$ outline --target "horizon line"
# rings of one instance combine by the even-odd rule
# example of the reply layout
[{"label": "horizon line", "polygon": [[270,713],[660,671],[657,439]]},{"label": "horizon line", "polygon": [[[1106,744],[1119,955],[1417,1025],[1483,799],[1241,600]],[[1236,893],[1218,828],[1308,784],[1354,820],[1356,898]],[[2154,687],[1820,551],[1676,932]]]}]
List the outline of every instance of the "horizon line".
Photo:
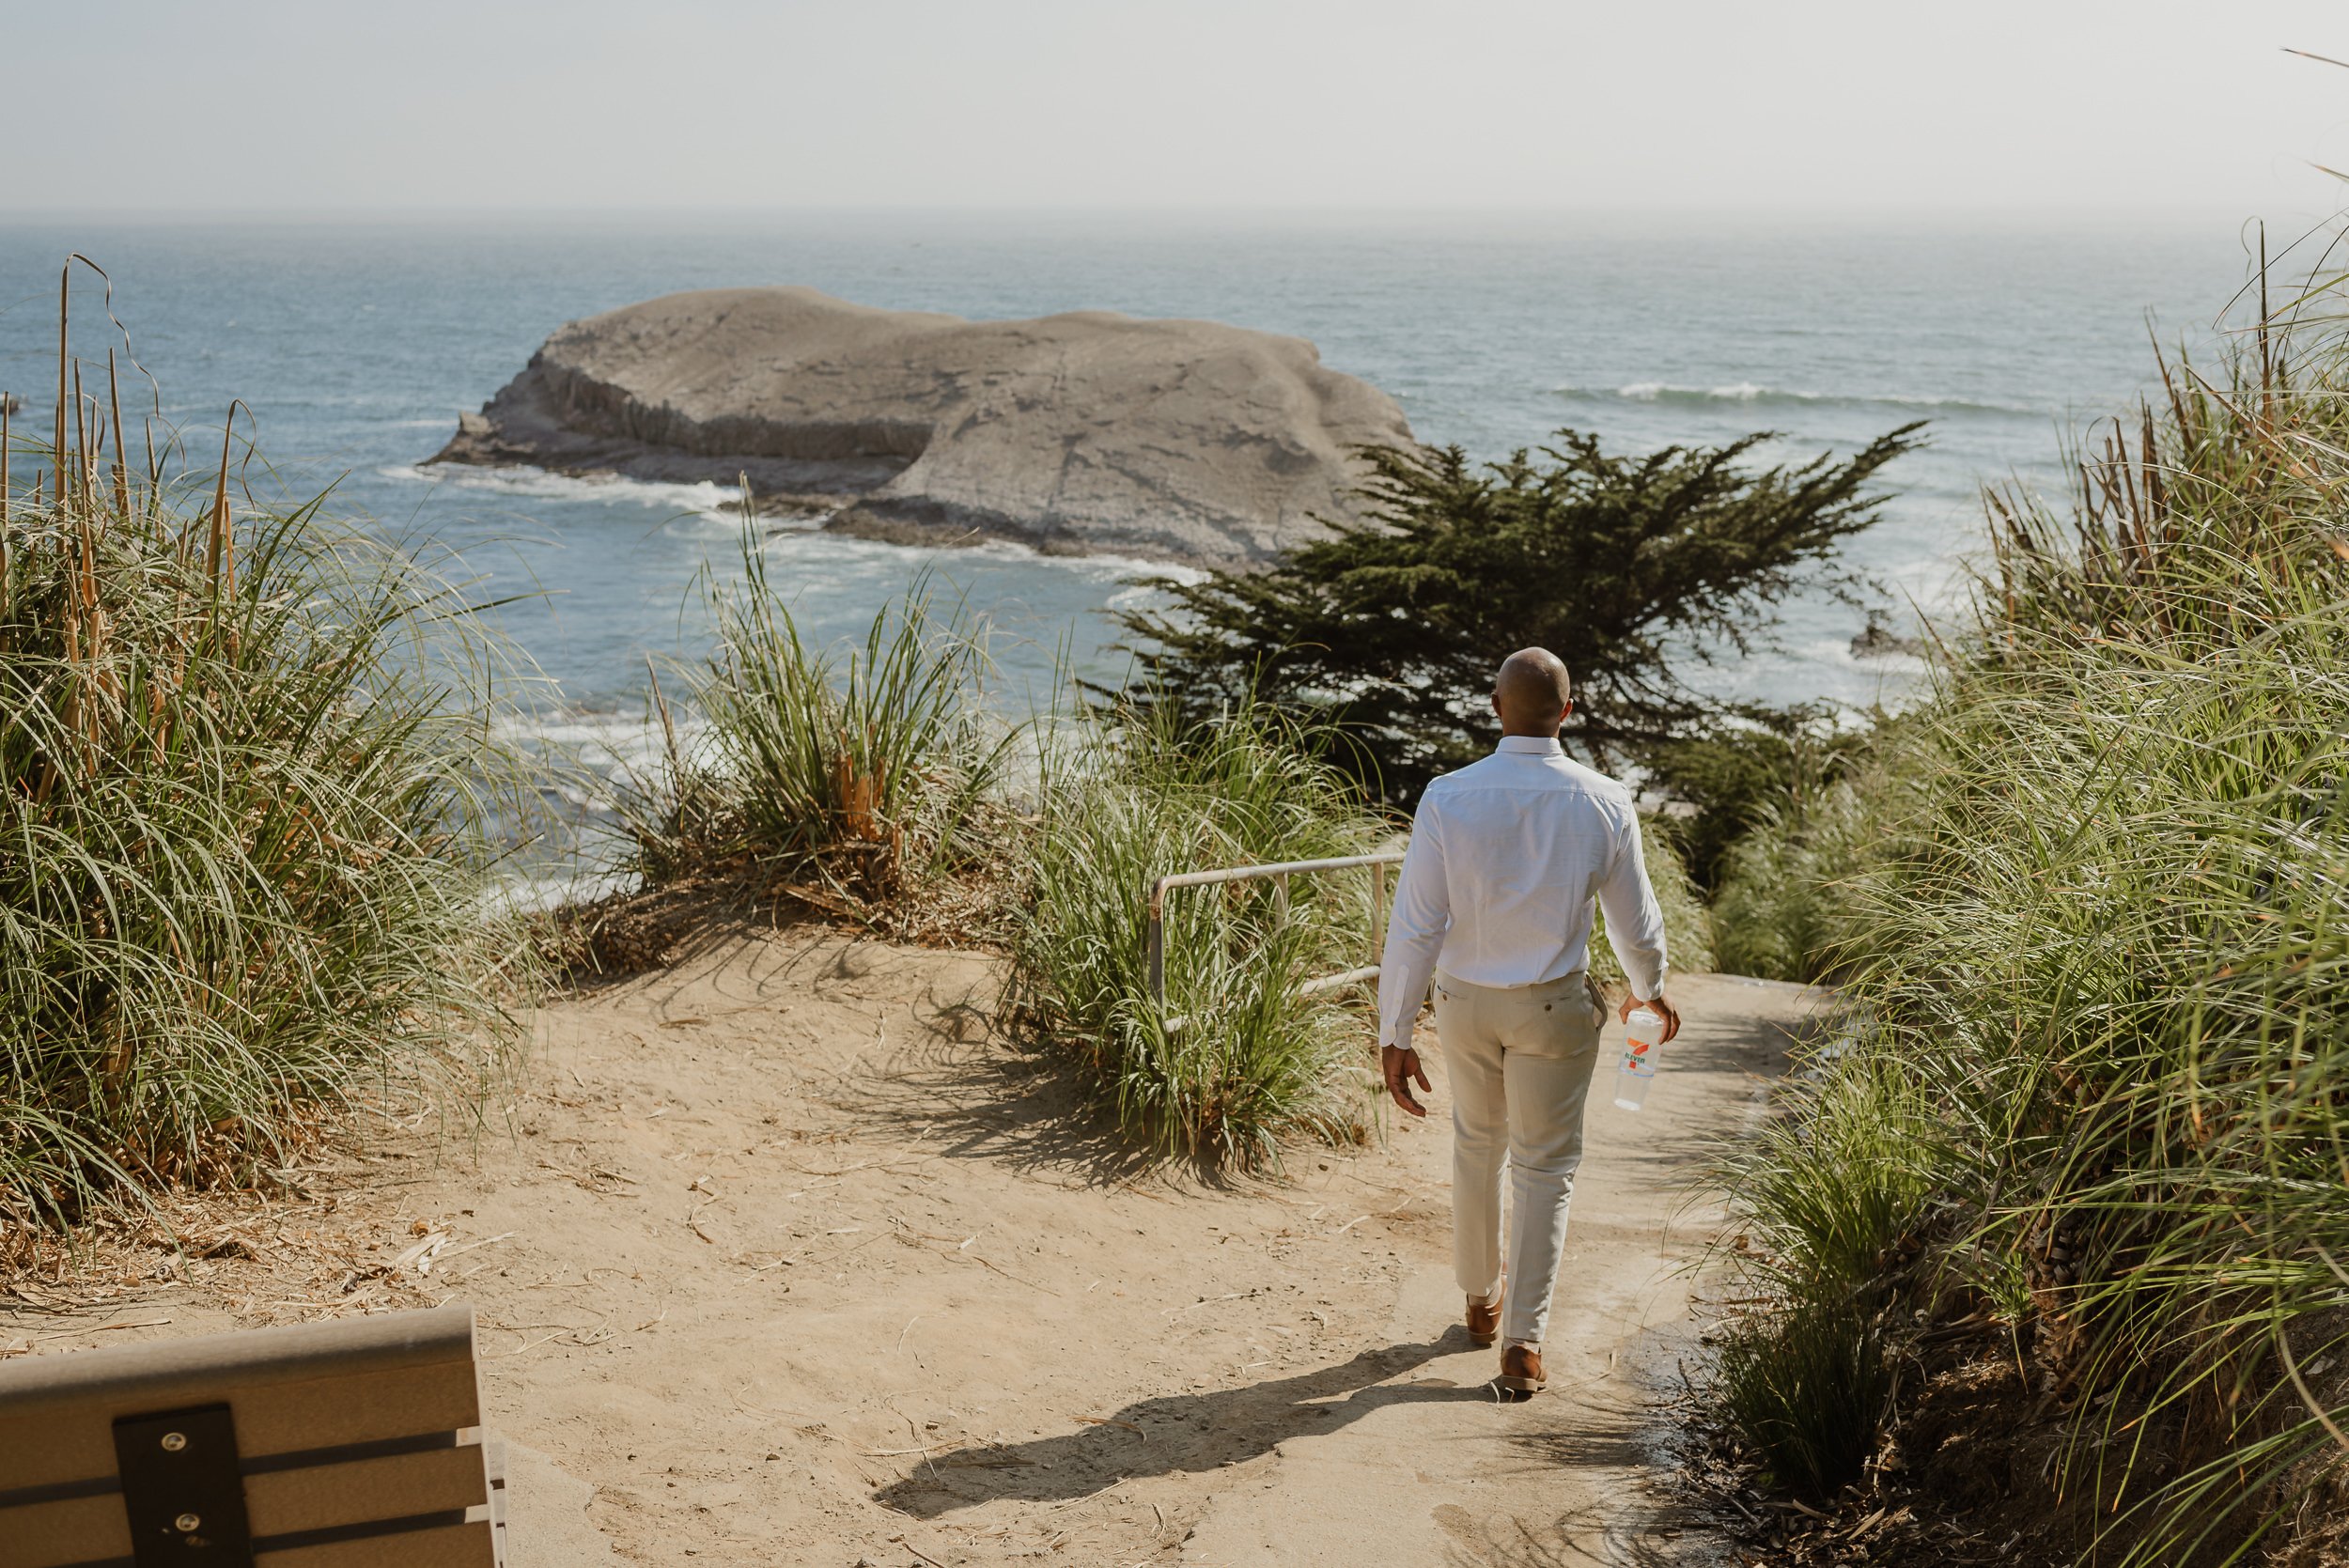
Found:
[{"label": "horizon line", "polygon": [[[1063,203],[844,202],[538,204],[440,202],[288,202],[223,206],[217,203],[0,203],[0,219],[178,218],[221,221],[258,218],[493,218],[851,216],[1135,218],[1203,215],[1293,219],[1504,217],[1550,219],[1627,216],[1698,220],[1719,216],[1851,217],[2119,216],[2205,219],[2227,214],[2251,220],[2258,203],[2017,200],[1923,202],[1615,202],[1362,204],[1241,202]],[[2349,203],[2325,209],[2330,217],[2349,215]]]}]

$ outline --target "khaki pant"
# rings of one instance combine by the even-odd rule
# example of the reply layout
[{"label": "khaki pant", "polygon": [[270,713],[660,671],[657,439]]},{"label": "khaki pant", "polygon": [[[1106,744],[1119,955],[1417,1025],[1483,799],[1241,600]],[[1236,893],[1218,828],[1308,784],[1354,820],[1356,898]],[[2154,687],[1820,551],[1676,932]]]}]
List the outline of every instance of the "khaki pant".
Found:
[{"label": "khaki pant", "polygon": [[1504,1344],[1542,1344],[1566,1231],[1573,1179],[1582,1155],[1584,1102],[1597,1059],[1605,1013],[1582,970],[1532,986],[1499,988],[1468,985],[1439,973],[1435,982],[1435,1012],[1455,1110],[1454,1226],[1455,1274],[1465,1295],[1490,1301],[1502,1283],[1501,1185],[1504,1166],[1510,1173],[1514,1224],[1509,1245],[1501,1333]]}]

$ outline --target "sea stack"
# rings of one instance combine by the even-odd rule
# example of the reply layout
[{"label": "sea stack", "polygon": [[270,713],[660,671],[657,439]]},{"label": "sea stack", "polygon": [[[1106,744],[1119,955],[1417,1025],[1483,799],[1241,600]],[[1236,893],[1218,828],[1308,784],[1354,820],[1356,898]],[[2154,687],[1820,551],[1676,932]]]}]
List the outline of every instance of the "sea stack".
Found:
[{"label": "sea stack", "polygon": [[677,293],[562,326],[478,414],[468,414],[435,462],[512,464],[672,481],[747,479],[766,505],[831,512],[832,529],[905,542],[947,543],[1002,536],[1058,553],[1109,552],[1230,566],[1262,563],[1324,531],[1321,520],[1358,518],[1359,446],[1412,444],[1411,431],[1394,400],[1363,381],[1325,368],[1308,341],[1202,321],[1142,319],[1097,310],[1001,322],[858,306],[804,287],[773,287]]}]

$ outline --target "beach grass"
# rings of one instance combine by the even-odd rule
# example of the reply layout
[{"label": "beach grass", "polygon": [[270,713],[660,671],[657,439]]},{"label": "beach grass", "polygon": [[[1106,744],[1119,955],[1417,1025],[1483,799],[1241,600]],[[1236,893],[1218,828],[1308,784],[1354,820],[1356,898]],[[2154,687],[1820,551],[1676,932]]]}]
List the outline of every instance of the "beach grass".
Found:
[{"label": "beach grass", "polygon": [[1201,724],[1182,721],[1170,704],[1124,706],[1064,719],[1044,751],[1035,831],[1026,837],[1028,891],[1013,944],[1015,1002],[1031,1030],[1067,1063],[1127,1131],[1155,1149],[1257,1168],[1277,1164],[1280,1139],[1299,1129],[1337,1140],[1358,1136],[1366,1116],[1370,1032],[1363,1011],[1329,997],[1299,997],[1305,979],[1374,962],[1372,880],[1364,871],[1178,890],[1165,903],[1166,1001],[1161,1008],[1149,988],[1145,896],[1156,877],[1179,871],[1364,854],[1390,834],[1326,750],[1328,736],[1244,703]]},{"label": "beach grass", "polygon": [[[2000,490],[1970,626],[1942,654],[1927,699],[1881,732],[1832,801],[1775,825],[1737,852],[1718,913],[1729,953],[1777,910],[1780,972],[1835,975],[1854,1022],[1812,1054],[1781,1130],[1725,1173],[1779,1307],[1742,1330],[1753,1350],[1727,1366],[1726,1408],[1766,1452],[1775,1431],[1741,1386],[1798,1387],[1812,1352],[1776,1351],[1799,1319],[1858,1301],[1872,1314],[1886,1364],[1926,1377],[1937,1336],[1981,1325],[2069,1427],[2049,1481],[2084,1555],[2132,1564],[2232,1560],[2305,1522],[2308,1490],[2337,1465],[2349,1415],[2349,353],[2322,278],[2305,297],[2262,315],[2216,365],[2165,363],[2163,396],[2093,440],[2068,505]],[[1874,1370],[1857,1368],[1808,1401],[1813,1424],[1873,1432],[1890,1416]]]},{"label": "beach grass", "polygon": [[473,1094],[520,1033],[508,1003],[530,990],[530,962],[514,931],[484,910],[496,852],[486,826],[503,800],[489,722],[498,660],[460,586],[373,533],[332,520],[320,502],[276,507],[245,494],[233,446],[198,470],[157,455],[148,427],[127,440],[118,384],[83,392],[60,327],[61,407],[42,442],[11,423],[0,455],[0,1234],[69,1220],[94,1205],[184,1184],[248,1186],[292,1159],[334,1108],[424,1072]]},{"label": "beach grass", "polygon": [[1871,814],[1861,808],[1899,786],[1894,776],[1871,768],[1863,777],[1838,781],[1810,800],[1784,800],[1764,809],[1753,830],[1728,848],[1724,856],[1724,875],[1711,906],[1719,964],[1727,972],[1785,981],[1809,982],[1831,979],[1838,939],[1842,882],[1859,865]]},{"label": "beach grass", "polygon": [[[926,900],[957,877],[987,883],[956,928],[966,941],[1001,936],[1012,957],[1014,1008],[1027,1035],[1047,1045],[1132,1137],[1152,1150],[1252,1168],[1273,1165],[1288,1134],[1351,1140],[1364,1129],[1371,1030],[1361,987],[1300,997],[1305,981],[1377,961],[1373,878],[1368,871],[1174,893],[1166,905],[1167,998],[1161,1007],[1148,985],[1145,901],[1155,879],[1178,871],[1355,855],[1400,836],[1330,752],[1338,737],[1245,700],[1204,722],[1166,703],[1122,703],[1011,723],[990,702],[986,623],[921,578],[851,644],[811,645],[754,544],[745,543],[741,574],[709,589],[718,642],[709,658],[653,684],[653,709],[667,737],[661,763],[620,787],[631,871],[656,891],[721,874],[887,930],[921,924]],[[1702,970],[1711,961],[1707,916],[1665,833],[1650,833],[1646,851],[1677,964]],[[615,953],[660,954],[666,942],[597,937]],[[1621,985],[1602,931],[1593,944],[1594,971]],[[599,906],[579,923],[612,922]]]},{"label": "beach grass", "polygon": [[1728,1334],[1720,1349],[1718,1376],[1723,1410],[1751,1444],[1770,1484],[1812,1499],[1828,1498],[1859,1477],[1875,1448],[1893,1380],[1876,1324],[1863,1306],[1854,1301],[1807,1296],[1795,1298],[1781,1311],[1743,1318]]},{"label": "beach grass", "polygon": [[1003,851],[980,827],[1001,797],[1006,762],[1023,727],[1004,722],[987,700],[988,628],[959,598],[949,601],[926,577],[875,614],[862,641],[850,645],[815,646],[803,635],[788,600],[770,578],[765,554],[745,537],[740,578],[708,585],[717,645],[706,661],[680,672],[679,704],[702,722],[692,743],[680,741],[676,713],[656,676],[650,695],[666,738],[660,771],[624,784],[620,812],[635,848],[630,868],[657,886],[726,861],[745,858],[770,877],[803,878],[854,906],[884,906],[949,869]]}]

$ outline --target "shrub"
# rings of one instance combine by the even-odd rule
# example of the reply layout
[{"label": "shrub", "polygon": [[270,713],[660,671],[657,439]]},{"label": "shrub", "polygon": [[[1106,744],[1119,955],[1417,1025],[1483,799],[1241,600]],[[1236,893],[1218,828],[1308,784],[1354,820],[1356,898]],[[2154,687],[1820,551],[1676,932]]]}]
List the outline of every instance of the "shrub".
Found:
[{"label": "shrub", "polygon": [[283,1165],[329,1109],[388,1074],[425,1067],[475,1079],[516,1031],[496,999],[526,979],[511,934],[484,917],[494,754],[487,742],[490,650],[458,592],[390,544],[327,521],[318,506],[230,508],[227,465],[197,486],[126,461],[119,413],[86,399],[76,418],[60,412],[61,447],[10,450],[0,475],[36,457],[47,469],[28,493],[0,476],[0,1207],[57,1220],[112,1194],[178,1183],[250,1181],[255,1169]]},{"label": "shrub", "polygon": [[1968,1174],[1961,1151],[1949,1142],[1934,1096],[1873,1038],[1846,1031],[1838,1033],[1781,1092],[1779,1113],[1750,1141],[1726,1151],[1722,1171],[1739,1201],[1741,1230],[1732,1265],[1746,1309],[1726,1329],[1719,1374],[1722,1406],[1778,1485],[1820,1498],[1859,1478],[1889,1417],[1892,1377],[1879,1320],[1921,1247],[1936,1203]]},{"label": "shrub", "polygon": [[1738,1195],[1746,1244],[1742,1265],[1756,1281],[1784,1296],[1875,1303],[1924,1229],[1931,1205],[1964,1173],[1964,1158],[1952,1142],[1935,1094],[1875,1038],[1839,1032],[1781,1092],[1779,1113],[1750,1141],[1727,1151],[1723,1167]]},{"label": "shrub", "polygon": [[1774,1484],[1816,1498],[1828,1498],[1860,1475],[1875,1448],[1891,1389],[1891,1378],[1878,1333],[1864,1308],[1849,1300],[1801,1299],[1783,1311],[1754,1315],[1735,1326],[1724,1339],[1719,1362],[1719,1388],[1726,1413],[1751,1444]]},{"label": "shrub", "polygon": [[1673,817],[1675,835],[1691,877],[1707,895],[1719,890],[1735,846],[1768,820],[1805,815],[1831,792],[1867,740],[1868,731],[1842,724],[1825,706],[1811,706],[1760,714],[1744,722],[1725,722],[1704,732],[1642,749],[1639,759],[1646,787],[1671,797],[1684,813]]},{"label": "shrub", "polygon": [[690,753],[680,746],[665,699],[653,692],[669,740],[666,778],[636,788],[624,812],[636,844],[636,869],[657,885],[729,857],[745,855],[784,877],[809,874],[862,900],[883,901],[988,848],[973,826],[998,783],[1016,730],[997,719],[985,702],[986,630],[960,602],[941,615],[926,578],[875,615],[861,644],[843,649],[811,648],[770,578],[762,552],[746,541],[742,582],[711,588],[718,647],[690,676],[686,695],[706,723]]},{"label": "shrub", "polygon": [[1722,878],[1711,908],[1719,965],[1727,972],[1784,981],[1808,982],[1830,978],[1841,928],[1842,883],[1858,871],[1864,845],[1862,802],[1891,787],[1886,779],[1872,778],[1835,784],[1803,809],[1790,800],[1764,810],[1750,833],[1728,849],[1722,861]]},{"label": "shrub", "polygon": [[1221,1157],[1246,1167],[1272,1163],[1282,1133],[1301,1128],[1345,1137],[1362,1114],[1361,1021],[1324,998],[1298,998],[1295,987],[1314,972],[1360,966],[1373,946],[1368,873],[1292,877],[1286,891],[1262,880],[1177,891],[1165,903],[1166,1008],[1157,1007],[1148,984],[1144,896],[1157,877],[1178,871],[1364,854],[1384,835],[1349,782],[1322,753],[1326,738],[1245,702],[1206,723],[1185,725],[1167,706],[1089,714],[1070,722],[1048,749],[1037,808],[1046,829],[1028,836],[1030,898],[1015,939],[1015,997],[1034,1025],[1066,1053],[1125,1127],[1162,1149]]}]

